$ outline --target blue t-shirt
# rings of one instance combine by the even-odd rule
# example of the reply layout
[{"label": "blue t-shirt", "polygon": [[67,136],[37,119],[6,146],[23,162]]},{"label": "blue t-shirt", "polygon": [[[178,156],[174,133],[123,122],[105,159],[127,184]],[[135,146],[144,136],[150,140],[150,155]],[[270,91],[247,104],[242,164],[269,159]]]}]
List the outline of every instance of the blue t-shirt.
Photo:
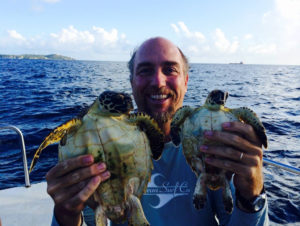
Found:
[{"label": "blue t-shirt", "polygon": [[[152,172],[152,176],[147,188],[147,192],[143,195],[141,201],[145,215],[150,224],[154,226],[178,226],[224,225],[269,225],[268,210],[267,201],[261,211],[254,213],[246,213],[242,211],[235,206],[232,214],[227,214],[224,208],[222,196],[222,189],[214,191],[207,189],[207,200],[204,208],[200,210],[196,210],[192,202],[192,199],[196,181],[196,176],[191,170],[190,166],[187,164],[180,147],[175,147],[171,142],[166,144],[161,158],[157,161],[153,161],[154,167]],[[233,194],[233,198],[235,198],[233,185],[231,181],[231,189]],[[112,223],[112,226],[128,225],[126,224],[116,224]]]}]

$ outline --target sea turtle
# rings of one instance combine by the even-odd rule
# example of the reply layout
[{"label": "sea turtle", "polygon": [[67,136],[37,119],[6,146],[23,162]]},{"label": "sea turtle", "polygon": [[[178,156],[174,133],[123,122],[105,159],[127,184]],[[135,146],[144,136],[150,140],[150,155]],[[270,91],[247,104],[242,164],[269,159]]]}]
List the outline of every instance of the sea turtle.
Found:
[{"label": "sea turtle", "polygon": [[139,199],[145,191],[151,176],[151,171],[153,167],[152,158],[159,159],[163,149],[164,143],[163,135],[156,122],[149,116],[143,113],[129,113],[133,108],[132,99],[128,94],[109,91],[105,91],[99,96],[89,108],[87,112],[81,117],[73,119],[58,127],[46,137],[38,149],[31,164],[30,171],[32,170],[43,149],[50,144],[60,141],[59,148],[59,161],[86,154],[92,154],[97,162],[105,162],[111,174],[110,179],[100,184],[94,195],[94,199],[99,203],[95,213],[97,226],[106,225],[106,217],[117,223],[123,222],[127,219],[130,225],[150,225],[146,219]]},{"label": "sea turtle", "polygon": [[[206,200],[207,187],[212,190],[216,190],[222,187],[223,189],[223,201],[225,209],[228,213],[231,213],[233,209],[233,204],[231,192],[229,185],[229,179],[226,171],[212,166],[205,163],[205,158],[210,156],[208,154],[204,154],[199,151],[199,147],[204,144],[211,144],[208,140],[204,138],[203,134],[205,130],[222,130],[221,123],[233,121],[241,121],[252,125],[255,131],[265,148],[267,148],[267,139],[264,126],[254,112],[248,108],[244,107],[233,109],[231,109],[224,107],[226,101],[228,97],[228,93],[220,90],[213,90],[208,96],[203,106],[195,108],[184,106],[177,110],[171,122],[171,137],[174,144],[179,145],[182,141],[182,147],[185,158],[197,177],[197,180],[193,197],[193,202],[196,209],[200,209],[204,207]],[[221,145],[223,144],[211,143],[217,145]]]}]

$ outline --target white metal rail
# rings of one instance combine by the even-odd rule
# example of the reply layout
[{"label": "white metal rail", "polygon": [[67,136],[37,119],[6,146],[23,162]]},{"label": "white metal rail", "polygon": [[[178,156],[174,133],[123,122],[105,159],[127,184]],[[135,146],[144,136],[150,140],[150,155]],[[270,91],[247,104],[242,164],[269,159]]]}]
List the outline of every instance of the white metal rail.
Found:
[{"label": "white metal rail", "polygon": [[280,168],[293,173],[300,175],[300,169],[295,167],[291,166],[278,162],[265,158],[263,158],[263,162],[269,165],[276,166],[274,167]]},{"label": "white metal rail", "polygon": [[23,135],[20,129],[16,127],[11,125],[6,125],[8,126],[0,126],[0,130],[12,130],[16,132],[17,132],[21,146],[22,153],[23,157],[23,165],[24,169],[25,183],[25,187],[30,187],[30,182],[27,163],[26,151],[24,139]]}]

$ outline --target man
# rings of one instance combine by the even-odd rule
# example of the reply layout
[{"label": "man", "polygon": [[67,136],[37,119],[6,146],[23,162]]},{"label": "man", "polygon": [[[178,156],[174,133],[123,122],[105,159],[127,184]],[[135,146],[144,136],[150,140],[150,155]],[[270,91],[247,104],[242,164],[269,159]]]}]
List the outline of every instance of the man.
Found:
[{"label": "man", "polygon": [[[173,146],[170,142],[170,125],[172,116],[178,108],[182,106],[184,96],[187,90],[188,78],[188,62],[177,46],[163,38],[154,38],[145,41],[133,55],[129,63],[130,74],[130,80],[134,97],[139,111],[146,112],[157,120],[166,137],[166,145],[161,159],[154,163],[151,183],[147,186],[150,190],[142,197],[142,204],[147,218],[152,225],[216,225],[219,220],[219,224],[238,225],[246,224],[253,225],[263,225],[268,223],[267,205],[263,195],[262,153],[261,144],[252,127],[238,122],[224,123],[222,132],[205,131],[205,138],[224,143],[225,147],[214,146],[200,147],[200,151],[211,153],[215,156],[206,160],[208,164],[231,171],[235,174],[233,181],[238,196],[237,200],[238,204],[231,215],[227,214],[224,209],[221,190],[214,191],[208,191],[208,199],[204,208],[198,211],[193,207],[192,200],[193,189],[196,181],[196,177],[187,165],[180,149]],[[48,172],[46,177],[48,184],[48,191],[55,203],[54,214],[60,225],[78,225],[82,222],[81,213],[87,201],[101,182],[109,178],[109,174],[104,163],[95,164],[93,157],[87,155],[68,160],[58,164]],[[153,193],[151,188],[155,188]]]}]

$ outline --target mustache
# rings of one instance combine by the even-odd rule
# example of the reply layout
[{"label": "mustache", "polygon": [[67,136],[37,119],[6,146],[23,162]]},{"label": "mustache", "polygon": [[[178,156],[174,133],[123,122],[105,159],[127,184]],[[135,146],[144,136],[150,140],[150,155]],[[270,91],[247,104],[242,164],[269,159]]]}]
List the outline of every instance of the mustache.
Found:
[{"label": "mustache", "polygon": [[154,88],[149,89],[147,92],[148,95],[157,94],[162,94],[167,95],[171,97],[175,97],[176,95],[176,93],[172,90],[165,87],[157,88],[154,87]]}]

